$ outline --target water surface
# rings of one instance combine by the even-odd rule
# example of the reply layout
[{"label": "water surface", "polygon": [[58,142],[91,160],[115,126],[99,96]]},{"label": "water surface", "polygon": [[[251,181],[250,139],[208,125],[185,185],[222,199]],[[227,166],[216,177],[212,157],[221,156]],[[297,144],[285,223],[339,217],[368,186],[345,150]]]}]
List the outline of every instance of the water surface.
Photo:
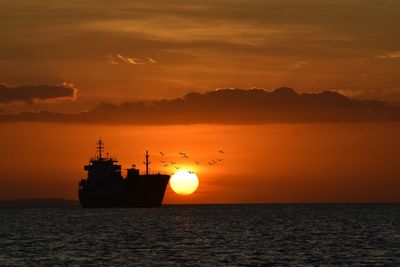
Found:
[{"label": "water surface", "polygon": [[185,205],[146,209],[103,209],[87,210],[80,208],[0,209],[0,265],[163,265],[210,265],[214,266],[231,265],[281,266],[294,265],[400,265],[400,205],[377,205]]}]

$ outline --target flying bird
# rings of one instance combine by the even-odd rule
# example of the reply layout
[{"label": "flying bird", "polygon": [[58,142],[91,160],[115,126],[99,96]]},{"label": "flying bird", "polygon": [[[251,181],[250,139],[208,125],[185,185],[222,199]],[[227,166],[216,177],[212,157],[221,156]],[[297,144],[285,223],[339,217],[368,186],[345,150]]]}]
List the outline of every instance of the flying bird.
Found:
[{"label": "flying bird", "polygon": [[161,152],[160,151],[161,156],[163,156],[164,158],[165,154],[166,153]]},{"label": "flying bird", "polygon": [[221,150],[218,151],[223,154],[225,153],[225,152]]},{"label": "flying bird", "polygon": [[173,161],[170,161],[171,165],[173,165],[177,163]]},{"label": "flying bird", "polygon": [[200,164],[199,161],[195,161],[195,162],[198,166]]},{"label": "flying bird", "polygon": [[176,166],[174,166],[177,171],[178,169],[179,171],[180,167]]}]

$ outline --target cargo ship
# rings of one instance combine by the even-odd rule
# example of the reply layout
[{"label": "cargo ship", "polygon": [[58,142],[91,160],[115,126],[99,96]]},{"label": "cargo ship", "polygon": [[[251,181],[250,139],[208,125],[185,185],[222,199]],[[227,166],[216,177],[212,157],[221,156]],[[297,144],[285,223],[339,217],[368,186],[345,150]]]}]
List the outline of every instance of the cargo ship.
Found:
[{"label": "cargo ship", "polygon": [[104,142],[100,139],[97,143],[97,155],[89,160],[89,164],[84,166],[84,170],[88,172],[86,179],[82,179],[79,183],[79,187],[78,191],[80,204],[85,208],[122,208],[145,207],[157,207],[161,206],[170,176],[158,173],[153,174],[149,174],[149,166],[150,164],[148,151],[146,151],[145,158],[145,162],[146,170],[145,174],[141,174],[134,164],[128,169],[126,177],[122,177],[121,168],[116,159],[109,157],[108,153],[104,157]]}]

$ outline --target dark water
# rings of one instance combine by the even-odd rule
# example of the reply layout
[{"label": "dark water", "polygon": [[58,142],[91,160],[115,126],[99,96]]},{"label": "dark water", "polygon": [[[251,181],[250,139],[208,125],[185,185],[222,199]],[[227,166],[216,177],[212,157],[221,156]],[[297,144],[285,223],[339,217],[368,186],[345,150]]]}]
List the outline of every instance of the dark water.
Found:
[{"label": "dark water", "polygon": [[219,266],[233,265],[310,266],[324,265],[329,266],[369,265],[400,266],[400,205],[194,205],[196,206],[165,206],[161,208],[146,209],[86,210],[79,208],[39,209],[0,209],[0,265],[34,265],[130,265],[141,266],[145,265],[178,266],[186,265]]}]

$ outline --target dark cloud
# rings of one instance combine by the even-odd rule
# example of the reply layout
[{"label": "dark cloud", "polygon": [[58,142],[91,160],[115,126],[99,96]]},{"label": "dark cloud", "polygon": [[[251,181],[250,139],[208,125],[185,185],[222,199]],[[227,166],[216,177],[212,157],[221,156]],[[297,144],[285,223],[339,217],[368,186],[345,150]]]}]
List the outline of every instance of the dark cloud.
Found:
[{"label": "dark cloud", "polygon": [[75,98],[77,90],[72,84],[64,83],[60,85],[25,85],[14,87],[8,86],[4,84],[0,84],[0,103],[8,103],[21,101],[27,103],[32,103],[36,100],[50,100],[64,98]]},{"label": "dark cloud", "polygon": [[93,110],[85,112],[70,114],[45,111],[37,113],[25,113],[0,115],[0,122],[13,122],[30,121],[76,123],[119,124],[191,124],[204,123],[237,124],[286,123],[346,122],[400,121],[400,106],[377,100],[360,100],[352,99],[333,91],[324,91],[320,93],[298,93],[290,88],[282,87],[270,92],[262,89],[220,89],[204,93],[189,93],[182,98],[154,101],[138,101],[119,104],[103,103]]}]

